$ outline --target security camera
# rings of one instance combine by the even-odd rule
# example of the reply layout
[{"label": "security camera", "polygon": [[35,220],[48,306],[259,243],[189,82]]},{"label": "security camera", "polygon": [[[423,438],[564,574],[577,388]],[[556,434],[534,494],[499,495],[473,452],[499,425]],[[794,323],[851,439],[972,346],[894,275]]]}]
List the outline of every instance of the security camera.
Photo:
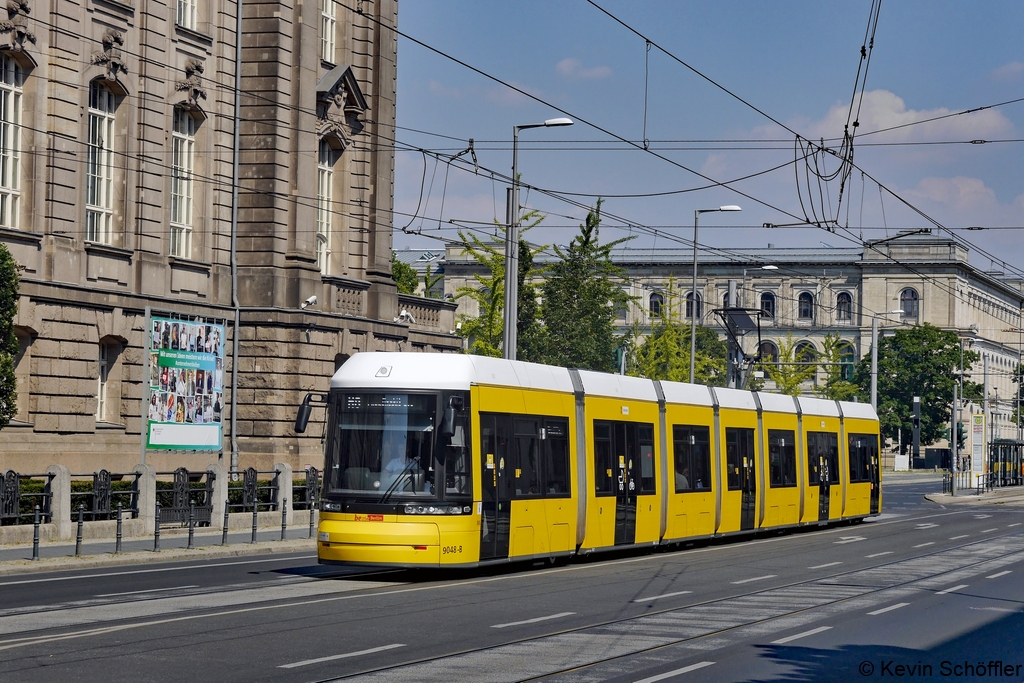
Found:
[{"label": "security camera", "polygon": [[401,322],[405,324],[415,324],[415,320],[413,316],[406,310],[403,308],[398,317],[394,319],[394,322]]},{"label": "security camera", "polygon": [[317,302],[317,295],[312,295],[304,301],[301,305],[301,309],[305,309],[309,306],[315,305]]}]

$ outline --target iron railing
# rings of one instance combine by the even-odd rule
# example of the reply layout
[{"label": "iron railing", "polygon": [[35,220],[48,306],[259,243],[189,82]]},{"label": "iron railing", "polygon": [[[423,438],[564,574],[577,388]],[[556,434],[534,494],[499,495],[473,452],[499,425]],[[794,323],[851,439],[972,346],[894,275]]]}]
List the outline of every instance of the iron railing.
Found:
[{"label": "iron railing", "polygon": [[181,466],[173,472],[157,472],[158,475],[174,475],[170,482],[157,480],[156,503],[160,516],[159,520],[161,524],[176,523],[188,525],[191,506],[194,504],[195,524],[201,526],[210,526],[213,506],[213,487],[216,474],[211,470],[192,472]]},{"label": "iron railing", "polygon": [[313,510],[317,508],[319,496],[320,482],[320,472],[314,466],[310,466],[305,469],[305,475],[304,479],[293,480],[292,507],[293,510]]},{"label": "iron railing", "polygon": [[49,473],[39,474],[22,474],[7,469],[0,480],[0,525],[13,525],[34,523],[35,507],[39,506],[41,521],[47,523],[52,521],[51,504],[52,500],[51,483],[54,475]]},{"label": "iron railing", "polygon": [[[92,473],[91,488],[81,486],[89,482],[72,482],[70,518],[77,521],[78,509],[82,505],[84,519],[90,521],[115,519],[119,503],[124,514],[130,514],[132,518],[139,518],[139,476],[138,472],[120,473],[112,473],[104,469]],[[78,475],[72,473],[71,477],[86,477],[91,475],[86,474]]]},{"label": "iron railing", "polygon": [[[275,470],[259,471],[251,466],[243,471],[241,481],[229,483],[228,509],[241,512],[253,510],[253,509],[267,511],[278,510],[277,495],[279,472]],[[265,479],[260,479],[260,475],[270,475]]]}]

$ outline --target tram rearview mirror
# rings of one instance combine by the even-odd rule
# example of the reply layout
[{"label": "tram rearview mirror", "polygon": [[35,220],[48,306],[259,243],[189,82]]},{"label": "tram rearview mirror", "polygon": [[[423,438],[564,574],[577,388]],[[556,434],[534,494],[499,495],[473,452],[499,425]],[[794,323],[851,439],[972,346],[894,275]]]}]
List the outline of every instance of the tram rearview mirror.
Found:
[{"label": "tram rearview mirror", "polygon": [[306,430],[311,413],[312,403],[317,403],[326,405],[328,398],[326,395],[320,394],[307,393],[303,399],[298,411],[294,427],[295,432],[301,434]]},{"label": "tram rearview mirror", "polygon": [[452,395],[449,399],[448,406],[445,410],[440,428],[440,435],[444,438],[451,438],[455,433],[455,423],[457,412],[463,408],[464,403],[462,397]]}]

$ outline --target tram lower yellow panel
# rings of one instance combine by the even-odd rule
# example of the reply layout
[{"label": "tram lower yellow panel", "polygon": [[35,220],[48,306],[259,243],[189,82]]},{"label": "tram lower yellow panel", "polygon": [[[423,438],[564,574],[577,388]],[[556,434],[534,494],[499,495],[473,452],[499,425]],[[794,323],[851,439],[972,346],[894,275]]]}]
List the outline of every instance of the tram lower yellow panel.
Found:
[{"label": "tram lower yellow panel", "polygon": [[[637,496],[636,503],[636,520],[635,543],[654,543],[660,540],[660,519],[661,515],[660,502],[660,497],[654,494]],[[657,486],[662,486],[659,482]]]},{"label": "tram lower yellow panel", "polygon": [[479,519],[475,516],[443,516],[427,518],[412,518],[395,515],[381,515],[382,519],[369,519],[369,515],[325,513],[319,524],[318,558],[325,561],[377,564],[436,566],[443,564],[471,564],[479,560]]},{"label": "tram lower yellow panel", "polygon": [[863,516],[869,514],[870,510],[870,496],[872,485],[870,482],[849,484],[846,505],[844,516],[849,517]]},{"label": "tram lower yellow panel", "polygon": [[[582,550],[606,547],[614,545],[614,539],[616,508],[616,498],[612,496],[606,496],[596,497],[591,493],[588,498],[586,512],[586,533],[584,541],[581,546]],[[589,480],[593,482],[592,475],[593,464],[592,461],[587,464],[590,471]]]}]

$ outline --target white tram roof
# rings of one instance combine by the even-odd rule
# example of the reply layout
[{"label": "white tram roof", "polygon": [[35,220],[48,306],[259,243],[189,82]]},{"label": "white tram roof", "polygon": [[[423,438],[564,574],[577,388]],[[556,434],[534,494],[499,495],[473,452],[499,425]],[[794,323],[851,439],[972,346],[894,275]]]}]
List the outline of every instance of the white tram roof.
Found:
[{"label": "white tram roof", "polygon": [[680,382],[666,381],[662,381],[661,385],[665,396],[666,402],[670,404],[678,404],[708,406],[713,406],[712,398],[707,386]]},{"label": "white tram roof", "polygon": [[572,384],[568,371],[563,368],[471,355],[404,352],[363,352],[355,354],[345,362],[333,376],[330,385],[332,389],[343,388],[434,390],[468,390],[472,384],[496,385],[540,389],[572,393]]},{"label": "white tram roof", "polygon": [[655,402],[658,400],[653,381],[642,378],[580,370],[579,374],[584,387],[584,391],[586,395],[649,401]]},{"label": "white tram roof", "polygon": [[811,397],[805,397],[798,397],[803,414],[826,417],[840,417],[838,404],[833,400],[829,400]]},{"label": "white tram roof", "polygon": [[716,387],[714,391],[719,403],[720,407],[729,408],[742,409],[756,411],[757,407],[752,392],[736,389],[722,388]]},{"label": "white tram roof", "polygon": [[796,414],[796,405],[792,396],[781,394],[758,392],[758,397],[764,411],[771,412]]},{"label": "white tram roof", "polygon": [[841,405],[844,417],[861,419],[878,420],[877,415],[870,403],[848,402],[843,401]]}]

